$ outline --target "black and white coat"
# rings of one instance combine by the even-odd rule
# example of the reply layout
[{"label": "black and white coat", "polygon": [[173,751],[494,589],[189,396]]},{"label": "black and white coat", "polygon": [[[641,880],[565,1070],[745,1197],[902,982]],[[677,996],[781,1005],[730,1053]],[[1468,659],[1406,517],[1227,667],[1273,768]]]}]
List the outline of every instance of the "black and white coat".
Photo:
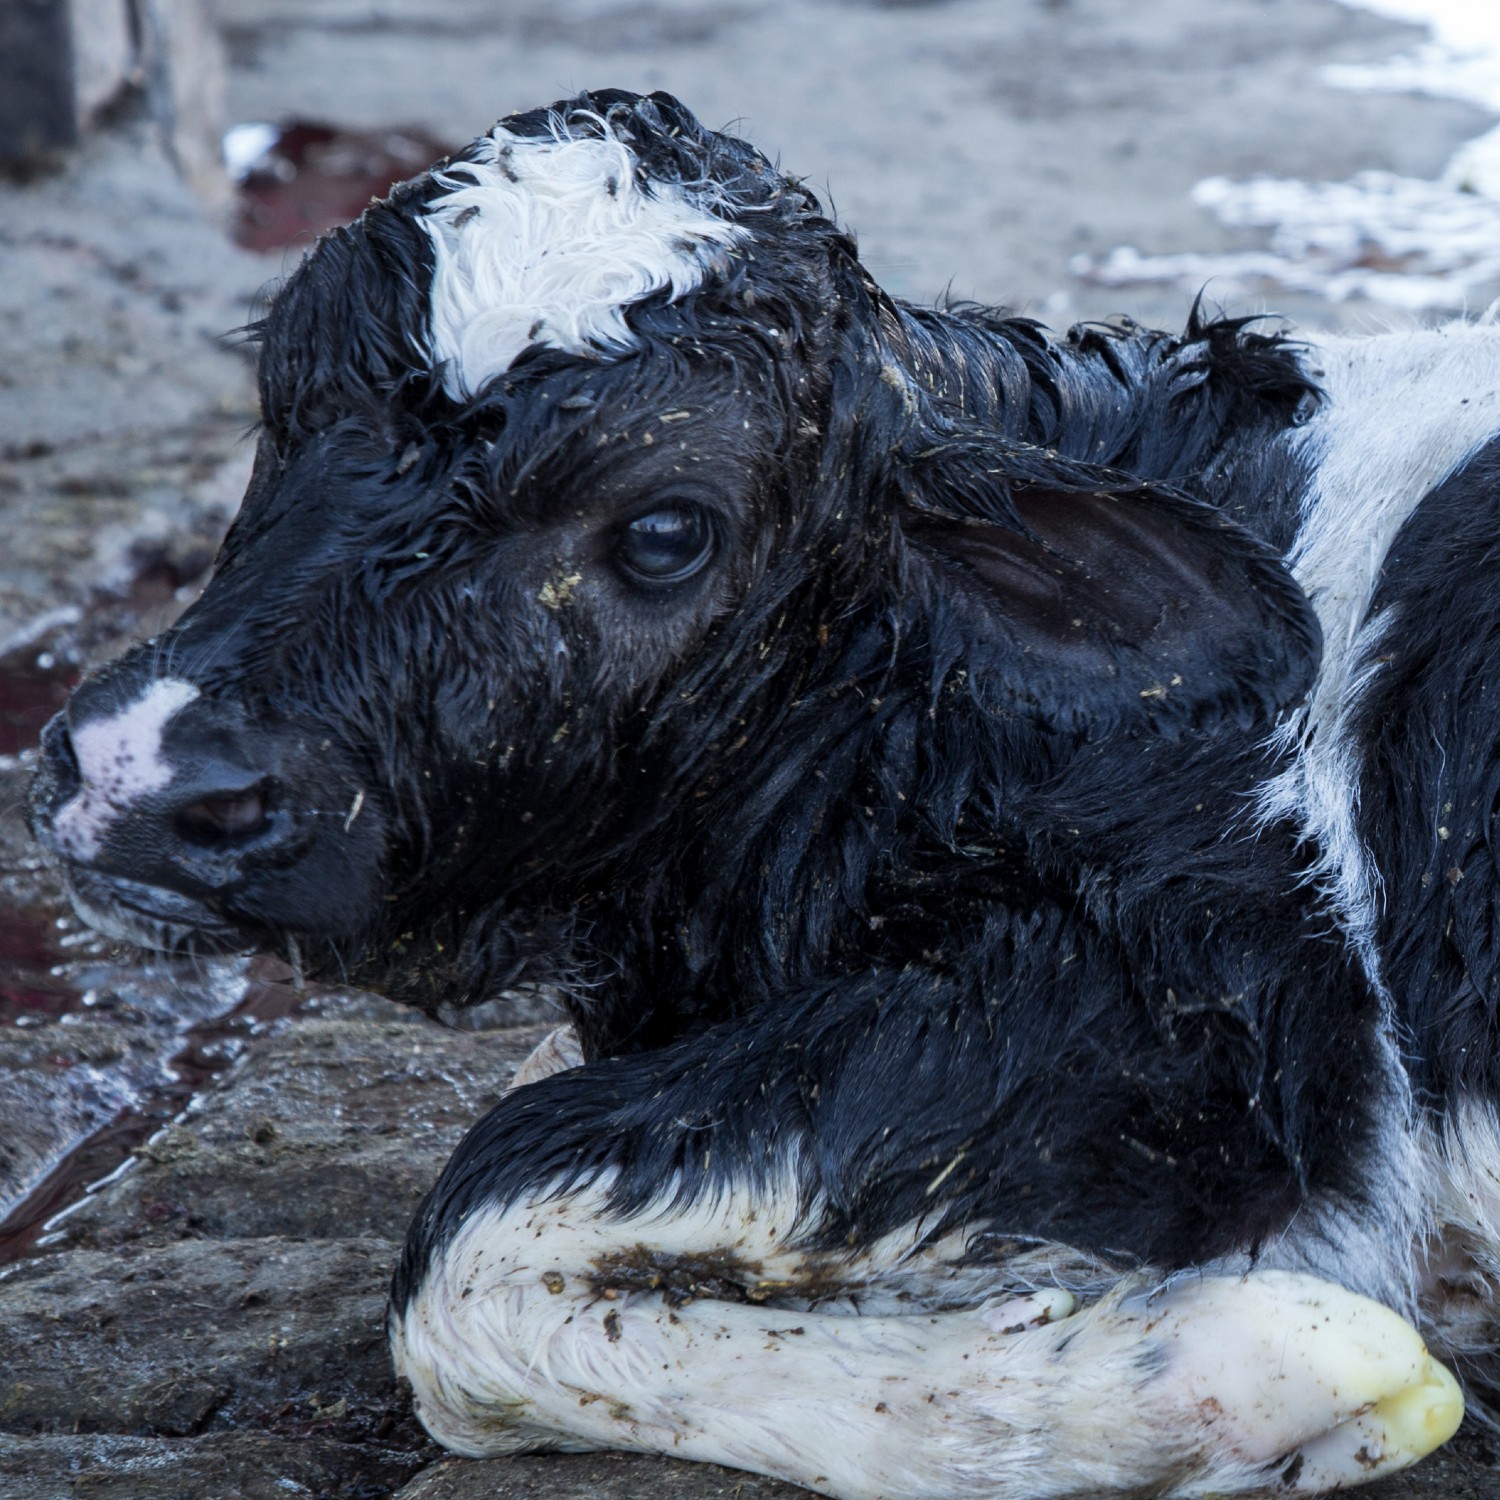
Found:
[{"label": "black and white coat", "polygon": [[561,987],[572,1023],[461,1146],[416,1219],[392,1289],[391,1344],[429,1431],[461,1453],[619,1446],[717,1460],[850,1497],[1308,1493],[1401,1468],[1452,1433],[1462,1401],[1413,1324],[1483,1386],[1492,1334],[1500,1212],[1495,924],[1500,760],[1489,667],[1500,614],[1487,574],[1500,534],[1500,332],[1484,325],[1307,346],[1197,317],[1181,339],[1128,327],[1049,333],[984,309],[914,310],[883,295],[813,197],[741,142],[705,131],[675,100],[603,92],[511,119],[321,244],[278,297],[262,332],[263,437],[254,480],[205,596],[172,633],[85,683],[49,734],[33,824],[64,861],[80,907],[105,929],[151,943],[291,946],[431,1005],[527,982]]}]

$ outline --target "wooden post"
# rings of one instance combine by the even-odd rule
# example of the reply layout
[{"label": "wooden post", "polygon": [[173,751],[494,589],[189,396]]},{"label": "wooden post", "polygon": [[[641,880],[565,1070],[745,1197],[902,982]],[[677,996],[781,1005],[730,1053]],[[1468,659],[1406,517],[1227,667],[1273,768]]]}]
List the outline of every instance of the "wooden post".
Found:
[{"label": "wooden post", "polygon": [[38,161],[54,150],[76,144],[80,131],[75,85],[69,0],[14,0],[0,7],[0,159],[19,165]]},{"label": "wooden post", "polygon": [[198,0],[0,0],[0,167],[36,171],[58,152],[79,146],[104,111],[130,89],[141,92],[173,163],[200,196],[219,207],[228,201],[230,186],[222,165],[221,140],[224,127],[225,63],[221,38]]}]

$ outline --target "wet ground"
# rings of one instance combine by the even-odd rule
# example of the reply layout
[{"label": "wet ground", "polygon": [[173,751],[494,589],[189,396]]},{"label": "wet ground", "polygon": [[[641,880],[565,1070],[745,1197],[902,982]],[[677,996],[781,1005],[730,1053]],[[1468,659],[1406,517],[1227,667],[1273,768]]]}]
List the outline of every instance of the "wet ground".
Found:
[{"label": "wet ground", "polygon": [[[1382,62],[1420,39],[1410,28],[1324,0],[1157,0],[1139,7],[1108,0],[735,0],[301,0],[219,0],[229,46],[232,119],[300,123],[248,186],[234,223],[212,221],[177,181],[143,125],[124,116],[57,175],[0,190],[0,671],[0,1264],[0,1494],[153,1500],[300,1495],[445,1500],[474,1497],[792,1496],[788,1487],[698,1466],[608,1456],[467,1463],[443,1459],[412,1424],[383,1354],[383,1290],[410,1213],[467,1124],[486,1109],[539,1033],[536,1009],[499,1010],[490,1029],[449,1031],[372,995],[302,990],[265,961],[159,965],[116,952],[76,926],[23,829],[30,745],[78,672],[166,624],[193,593],[244,484],[254,409],[248,353],[233,335],[315,229],[360,205],[378,176],[439,143],[462,141],[499,114],[594,84],[673,89],[712,122],[735,127],[831,194],[880,279],[904,296],[982,295],[1062,322],[1116,311],[1179,324],[1192,290],[1157,274],[1105,285],[1116,249],[1221,256],[1264,249],[1268,230],[1216,216],[1192,190],[1213,175],[1339,182],[1370,169],[1433,182],[1490,117],[1470,103],[1331,88],[1318,70]],[[1472,1434],[1453,1453],[1367,1493],[1394,1499],[1500,1496],[1483,1441]],[[1268,302],[1314,326],[1369,327],[1401,315],[1357,293],[1341,301],[1266,277],[1239,285],[1240,311]],[[1500,295],[1476,271],[1439,308]]]}]

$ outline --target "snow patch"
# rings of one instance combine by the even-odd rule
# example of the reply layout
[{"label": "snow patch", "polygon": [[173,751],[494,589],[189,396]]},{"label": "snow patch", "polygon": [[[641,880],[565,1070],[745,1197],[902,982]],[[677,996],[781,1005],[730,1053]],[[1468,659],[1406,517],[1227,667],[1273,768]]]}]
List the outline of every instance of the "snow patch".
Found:
[{"label": "snow patch", "polygon": [[[1145,255],[1132,246],[1118,247],[1102,257],[1076,256],[1069,267],[1079,278],[1110,286],[1168,281],[1195,290],[1211,280],[1215,296],[1228,301],[1279,288],[1320,295],[1335,303],[1360,298],[1409,312],[1467,311],[1476,298],[1489,298],[1500,281],[1500,126],[1463,145],[1436,182],[1367,170],[1342,183],[1313,183],[1267,176],[1239,182],[1213,176],[1196,185],[1191,197],[1231,226],[1271,229],[1267,249],[1216,255],[1192,253]],[[1500,112],[1500,6],[1478,4],[1473,0],[1343,0],[1346,4],[1430,27],[1430,39],[1379,64],[1326,66],[1321,77],[1342,88],[1432,94]]]}]

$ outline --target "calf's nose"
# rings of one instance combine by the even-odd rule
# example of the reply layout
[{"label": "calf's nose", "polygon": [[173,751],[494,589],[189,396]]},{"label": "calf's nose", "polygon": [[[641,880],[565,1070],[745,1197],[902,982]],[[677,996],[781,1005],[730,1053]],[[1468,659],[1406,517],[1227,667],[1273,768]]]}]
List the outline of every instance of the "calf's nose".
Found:
[{"label": "calf's nose", "polygon": [[246,790],[236,791],[223,790],[195,799],[179,808],[175,817],[176,831],[186,840],[207,845],[219,845],[238,839],[250,839],[262,833],[268,825],[268,788],[261,784]]},{"label": "calf's nose", "polygon": [[58,851],[74,862],[186,889],[218,889],[235,877],[238,859],[250,849],[269,850],[291,836],[291,818],[277,813],[274,768],[258,762],[255,736],[237,707],[206,702],[194,684],[162,677],[124,695],[111,683],[92,693],[82,689],[44,733],[42,749],[48,792],[37,817],[39,830]]},{"label": "calf's nose", "polygon": [[294,931],[330,938],[361,934],[382,911],[380,878],[388,825],[352,753],[312,731],[307,713],[280,717],[258,700],[211,692],[183,679],[146,675],[161,653],[142,651],[85,680],[44,734],[41,769],[33,784],[29,813],[36,836],[61,856],[80,912],[102,930],[156,947],[188,941],[253,942]]},{"label": "calf's nose", "polygon": [[40,740],[41,770],[49,792],[49,800],[53,806],[59,806],[76,795],[81,788],[82,778],[65,712],[59,712],[52,717],[43,728]]}]

